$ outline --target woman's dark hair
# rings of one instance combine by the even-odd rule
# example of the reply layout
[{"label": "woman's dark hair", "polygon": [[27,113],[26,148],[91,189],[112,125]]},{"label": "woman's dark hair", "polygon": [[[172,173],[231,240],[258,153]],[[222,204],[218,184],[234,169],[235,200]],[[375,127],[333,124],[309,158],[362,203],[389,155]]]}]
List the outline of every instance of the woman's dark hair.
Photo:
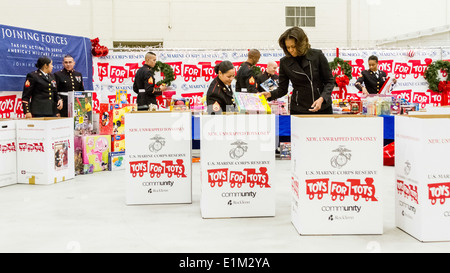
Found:
[{"label": "woman's dark hair", "polygon": [[221,63],[217,64],[214,68],[214,70],[216,74],[219,74],[219,71],[223,73],[225,73],[230,70],[233,69],[234,69],[234,65],[229,61],[222,61]]},{"label": "woman's dark hair", "polygon": [[377,64],[378,62],[378,57],[374,55],[371,55],[368,59],[368,61],[372,60],[376,61]]},{"label": "woman's dark hair", "polygon": [[44,65],[48,64],[47,65],[51,63],[52,61],[49,57],[43,56],[38,59],[36,64],[34,65],[39,69],[41,69]]},{"label": "woman's dark hair", "polygon": [[286,47],[285,41],[288,39],[294,39],[295,41],[297,52],[299,56],[302,56],[306,54],[311,47],[309,43],[309,40],[305,32],[301,28],[297,27],[292,27],[285,31],[280,37],[278,41],[279,45],[283,50],[286,56],[291,56]]}]

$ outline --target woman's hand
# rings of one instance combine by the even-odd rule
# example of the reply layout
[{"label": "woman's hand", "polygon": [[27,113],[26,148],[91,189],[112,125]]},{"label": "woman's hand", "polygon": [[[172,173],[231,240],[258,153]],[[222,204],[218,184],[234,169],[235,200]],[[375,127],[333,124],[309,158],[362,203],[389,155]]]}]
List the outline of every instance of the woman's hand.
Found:
[{"label": "woman's hand", "polygon": [[63,101],[64,100],[60,99],[57,104],[57,109],[60,110],[63,108]]},{"label": "woman's hand", "polygon": [[271,97],[271,93],[266,91],[267,92],[262,92],[258,94],[261,95],[262,95],[267,99]]},{"label": "woman's hand", "polygon": [[314,112],[316,112],[320,110],[321,108],[321,106],[324,100],[321,96],[320,98],[313,102],[312,106],[311,104],[311,109],[309,109],[309,111]]},{"label": "woman's hand", "polygon": [[30,119],[28,118],[32,118],[32,115],[29,111],[26,115],[25,113],[25,118]]}]

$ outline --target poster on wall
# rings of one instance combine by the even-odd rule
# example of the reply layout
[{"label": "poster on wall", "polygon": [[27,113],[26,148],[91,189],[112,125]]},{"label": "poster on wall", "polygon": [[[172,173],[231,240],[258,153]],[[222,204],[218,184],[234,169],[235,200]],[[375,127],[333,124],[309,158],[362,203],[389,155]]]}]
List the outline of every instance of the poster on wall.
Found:
[{"label": "poster on wall", "polygon": [[22,91],[26,75],[30,72],[36,70],[35,64],[40,56],[47,56],[51,58],[53,62],[53,73],[63,68],[62,62],[65,55],[70,54],[74,59],[76,63],[75,69],[82,73],[85,87],[86,90],[92,90],[92,66],[91,43],[89,38],[45,32],[5,25],[0,25],[0,61],[2,64],[0,67],[0,91]]}]

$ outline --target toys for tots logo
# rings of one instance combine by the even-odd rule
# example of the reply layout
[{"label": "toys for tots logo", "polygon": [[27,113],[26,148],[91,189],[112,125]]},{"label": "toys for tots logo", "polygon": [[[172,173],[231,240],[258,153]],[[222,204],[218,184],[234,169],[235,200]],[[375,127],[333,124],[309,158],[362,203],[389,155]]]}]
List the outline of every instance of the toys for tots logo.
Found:
[{"label": "toys for tots logo", "polygon": [[358,201],[361,197],[366,201],[378,202],[378,200],[375,196],[376,190],[375,192],[374,179],[367,176],[362,183],[360,179],[349,179],[345,182],[332,181],[328,178],[314,179],[309,179],[305,180],[306,184],[306,193],[311,201],[312,200],[317,197],[318,200],[320,200],[326,195],[330,195],[332,201],[344,201],[345,197],[352,196],[354,201]]}]

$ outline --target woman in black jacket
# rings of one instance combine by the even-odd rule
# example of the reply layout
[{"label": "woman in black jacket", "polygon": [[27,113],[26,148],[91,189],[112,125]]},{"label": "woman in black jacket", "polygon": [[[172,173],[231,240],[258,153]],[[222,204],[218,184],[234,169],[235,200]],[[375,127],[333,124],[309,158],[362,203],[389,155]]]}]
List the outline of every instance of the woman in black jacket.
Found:
[{"label": "woman in black jacket", "polygon": [[22,98],[23,112],[26,118],[39,117],[54,117],[60,114],[57,110],[61,110],[63,106],[63,101],[58,94],[55,76],[51,73],[53,68],[52,60],[47,57],[40,57],[37,62],[36,66],[38,69],[27,74],[23,89]]},{"label": "woman in black jacket", "polygon": [[290,108],[291,114],[333,114],[331,94],[334,87],[334,80],[328,61],[321,50],[311,49],[308,38],[302,29],[298,27],[292,27],[283,33],[280,37],[278,41],[286,56],[280,60],[279,79],[279,86],[275,91],[261,93],[267,98],[276,99],[287,94],[290,80],[293,86],[293,91],[291,99]]},{"label": "woman in black jacket", "polygon": [[208,113],[213,114],[224,112],[230,110],[226,108],[236,109],[235,108],[233,93],[231,88],[231,84],[235,76],[235,69],[233,65],[230,61],[223,61],[215,66],[214,70],[218,76],[212,81],[207,92],[206,99]]}]

